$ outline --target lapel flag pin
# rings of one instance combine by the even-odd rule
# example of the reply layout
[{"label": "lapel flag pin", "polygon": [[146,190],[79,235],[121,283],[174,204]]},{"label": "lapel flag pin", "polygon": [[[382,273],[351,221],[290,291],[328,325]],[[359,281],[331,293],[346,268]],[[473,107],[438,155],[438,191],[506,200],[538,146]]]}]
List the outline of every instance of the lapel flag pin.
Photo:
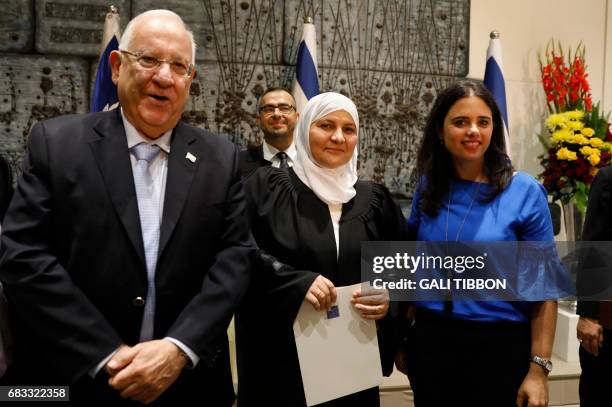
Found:
[{"label": "lapel flag pin", "polygon": [[193,163],[195,163],[196,159],[196,158],[192,153],[188,152],[187,152],[186,156],[184,157],[188,160]]}]

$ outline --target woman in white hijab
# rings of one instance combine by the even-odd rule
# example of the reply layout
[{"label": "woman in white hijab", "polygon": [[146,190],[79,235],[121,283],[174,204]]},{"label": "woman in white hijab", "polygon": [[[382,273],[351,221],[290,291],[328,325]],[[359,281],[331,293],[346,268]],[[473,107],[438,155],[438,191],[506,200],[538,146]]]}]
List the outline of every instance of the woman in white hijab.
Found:
[{"label": "woman in white hijab", "polygon": [[[318,310],[328,310],[336,299],[335,287],[360,283],[360,246],[362,241],[377,240],[403,240],[406,236],[406,221],[385,187],[371,182],[359,181],[357,175],[359,120],[356,105],[341,93],[322,93],[311,99],[304,108],[294,134],[297,155],[293,168],[283,169],[264,167],[252,174],[245,182],[252,232],[260,248],[295,270],[279,267],[273,271],[253,271],[251,285],[236,318],[239,381],[238,406],[306,406],[292,325],[302,302],[307,300]],[[383,370],[386,375],[392,371],[393,350],[388,317],[389,299],[386,292],[364,293],[357,289],[353,295],[353,304],[364,319],[377,320]],[[378,388],[375,387],[325,403],[320,406],[379,406]]]}]

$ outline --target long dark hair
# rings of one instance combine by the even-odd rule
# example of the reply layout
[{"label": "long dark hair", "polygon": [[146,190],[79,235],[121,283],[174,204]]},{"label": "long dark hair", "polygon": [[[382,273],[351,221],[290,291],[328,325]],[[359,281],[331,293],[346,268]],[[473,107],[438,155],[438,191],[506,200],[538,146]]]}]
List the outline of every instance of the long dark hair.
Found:
[{"label": "long dark hair", "polygon": [[514,171],[509,158],[505,151],[504,126],[499,109],[491,94],[481,83],[471,80],[461,80],[454,83],[439,93],[428,117],[417,159],[417,171],[420,182],[419,190],[421,197],[419,208],[429,216],[437,216],[444,197],[449,191],[451,183],[455,175],[455,170],[450,152],[445,147],[441,137],[445,117],[452,106],[460,99],[471,96],[477,96],[485,102],[492,112],[493,128],[490,144],[484,156],[484,170],[493,188],[481,198],[491,200],[505,188],[510,181]]}]

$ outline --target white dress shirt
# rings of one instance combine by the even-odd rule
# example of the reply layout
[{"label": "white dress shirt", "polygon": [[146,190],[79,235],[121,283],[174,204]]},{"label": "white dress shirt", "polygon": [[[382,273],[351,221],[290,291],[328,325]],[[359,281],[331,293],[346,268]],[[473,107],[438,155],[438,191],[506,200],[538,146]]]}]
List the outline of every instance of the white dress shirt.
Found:
[{"label": "white dress shirt", "polygon": [[340,227],[339,222],[342,214],[342,210],[343,204],[327,204],[330,212],[330,216],[332,221],[333,230],[335,239],[337,255],[337,260],[339,256],[339,229]]},{"label": "white dress shirt", "polygon": [[[278,168],[280,165],[280,159],[275,155],[281,151],[266,142],[264,139],[263,146],[263,153],[264,159],[271,162],[271,166]],[[287,155],[287,161],[289,166],[292,167],[297,155],[295,144],[291,142],[291,145],[284,151]]]},{"label": "white dress shirt", "polygon": [[[156,139],[150,139],[141,135],[131,123],[126,118],[121,108],[121,113],[127,139],[128,150],[140,143],[156,144],[162,151],[149,164],[149,169],[153,182],[153,194],[159,205],[159,218],[162,220],[168,167],[168,156],[170,152],[171,137],[173,129],[168,131]],[[191,363],[189,367],[195,367],[199,361],[199,357],[187,346],[177,339],[169,337],[163,338],[169,340],[181,349],[188,357]],[[89,373],[93,378],[107,364],[117,351],[116,349],[91,370]],[[137,164],[137,160],[134,155],[130,153],[130,158],[133,171]]]}]

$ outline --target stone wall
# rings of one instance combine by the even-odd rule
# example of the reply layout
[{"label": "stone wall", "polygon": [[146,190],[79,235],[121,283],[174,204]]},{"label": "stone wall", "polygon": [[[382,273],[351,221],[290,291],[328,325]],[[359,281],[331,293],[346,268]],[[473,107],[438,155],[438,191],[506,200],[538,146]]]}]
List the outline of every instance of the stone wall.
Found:
[{"label": "stone wall", "polygon": [[362,178],[383,182],[399,197],[410,197],[414,188],[414,163],[425,118],[438,91],[457,78],[468,73],[469,0],[111,0],[0,0],[0,150],[17,169],[31,126],[36,122],[56,115],[88,112],[90,91],[100,49],[104,18],[110,3],[118,7],[123,26],[134,15],[151,8],[168,8],[180,14],[192,29],[199,47],[197,54],[198,75],[192,86],[184,120],[219,133],[241,146],[260,142],[261,136],[255,120],[256,101],[266,87],[292,85],[295,61],[305,15],[313,16],[317,31],[317,48],[321,91],[339,91],[351,97],[359,108],[361,125],[359,170]]}]

